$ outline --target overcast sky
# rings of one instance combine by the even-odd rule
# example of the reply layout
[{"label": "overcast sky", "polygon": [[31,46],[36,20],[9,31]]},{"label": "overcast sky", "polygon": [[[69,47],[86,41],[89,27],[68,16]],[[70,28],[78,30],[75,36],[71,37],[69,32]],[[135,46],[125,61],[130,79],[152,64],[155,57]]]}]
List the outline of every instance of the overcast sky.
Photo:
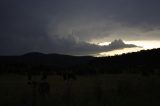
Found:
[{"label": "overcast sky", "polygon": [[[111,41],[115,39],[132,40],[160,40],[160,1],[158,0],[1,0],[0,3],[0,54],[4,55],[19,54],[34,51],[38,51],[48,53],[63,53],[76,54],[75,50],[76,51],[86,52],[86,50],[90,51],[89,47],[94,46],[85,42],[100,42]],[[94,49],[96,52],[96,47]]]}]

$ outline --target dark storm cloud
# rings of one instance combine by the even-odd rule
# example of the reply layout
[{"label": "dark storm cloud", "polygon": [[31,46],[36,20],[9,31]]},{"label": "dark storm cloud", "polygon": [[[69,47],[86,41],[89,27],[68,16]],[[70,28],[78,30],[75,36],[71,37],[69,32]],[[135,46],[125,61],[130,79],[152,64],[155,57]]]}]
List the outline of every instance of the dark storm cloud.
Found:
[{"label": "dark storm cloud", "polygon": [[[160,19],[160,15],[159,12],[160,8],[159,6],[160,2],[157,0],[104,0],[86,0],[89,2],[83,2],[83,0],[80,3],[76,1],[77,2],[72,2],[72,6],[70,7],[70,11],[68,11],[66,17],[64,17],[57,21],[57,23],[54,23],[54,25],[50,24],[51,28],[51,30],[54,31],[53,33],[64,35],[64,33],[67,34],[71,34],[73,31],[76,35],[76,36],[83,40],[89,40],[96,39],[94,38],[100,39],[104,37],[111,36],[111,38],[113,34],[117,37],[121,38],[125,37],[126,38],[130,40],[135,38],[136,36],[139,40],[139,36],[142,40],[145,39],[160,39],[159,34],[155,34],[155,32],[159,32]],[[58,27],[56,28],[52,28],[52,27],[56,24]],[[148,31],[150,35],[148,35]],[[150,33],[153,32],[154,34]]]},{"label": "dark storm cloud", "polygon": [[156,0],[1,0],[0,3],[0,54],[16,54],[31,51],[54,52],[65,53],[66,51],[72,55],[71,51],[76,54],[75,50],[76,51],[87,52],[97,51],[89,49],[90,48],[98,49],[92,46],[95,46],[84,42],[106,38],[106,40],[112,38],[124,38],[131,39],[137,37],[142,36],[142,38],[148,38],[159,39],[160,13],[159,15],[160,6],[160,1]]}]

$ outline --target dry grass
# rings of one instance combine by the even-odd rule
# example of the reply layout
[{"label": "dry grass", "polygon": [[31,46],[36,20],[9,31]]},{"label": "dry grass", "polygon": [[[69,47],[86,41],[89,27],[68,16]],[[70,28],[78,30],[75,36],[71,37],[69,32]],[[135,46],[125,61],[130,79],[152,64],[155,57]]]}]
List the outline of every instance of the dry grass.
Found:
[{"label": "dry grass", "polygon": [[[45,99],[39,95],[38,94],[35,101],[37,106],[44,106],[42,105],[51,106],[145,106],[160,105],[159,101],[160,97],[160,77],[155,75],[147,77],[139,75],[129,74],[120,74],[118,75],[102,75],[82,76],[78,76],[77,80],[74,80],[64,81],[62,77],[60,76],[50,76],[48,77],[48,81],[51,87],[51,92],[49,97],[45,97]],[[1,75],[0,78],[0,106],[30,106],[33,101],[32,93],[32,89],[30,85],[27,84],[27,76],[9,74],[11,75]],[[34,80],[39,82],[40,76],[35,76]]]}]

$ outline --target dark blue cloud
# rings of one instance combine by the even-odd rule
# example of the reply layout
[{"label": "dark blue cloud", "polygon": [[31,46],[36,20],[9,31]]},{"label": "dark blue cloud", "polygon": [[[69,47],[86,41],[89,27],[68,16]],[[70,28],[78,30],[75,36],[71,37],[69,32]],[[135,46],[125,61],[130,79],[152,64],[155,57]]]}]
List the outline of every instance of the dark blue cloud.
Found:
[{"label": "dark blue cloud", "polygon": [[[128,32],[129,29],[136,32],[138,28],[139,32],[136,33],[145,32],[154,32],[159,31],[160,21],[160,16],[159,12],[160,8],[160,0],[1,0],[0,3],[0,54],[13,54],[31,51],[58,52],[64,53],[67,51],[66,47],[71,48],[70,51],[72,51],[73,45],[76,44],[80,51],[82,49],[83,45],[87,46],[85,41],[88,41],[94,39],[102,39],[109,36],[112,37],[113,33],[118,33],[122,31],[122,30]],[[155,39],[160,38],[159,35],[143,35],[145,39],[147,37]],[[128,39],[132,39],[135,34],[124,34]],[[116,35],[120,38],[123,35]],[[90,50],[88,48],[83,50],[84,51]],[[81,42],[85,43],[84,44],[76,42]],[[74,42],[72,37],[74,37]]]}]

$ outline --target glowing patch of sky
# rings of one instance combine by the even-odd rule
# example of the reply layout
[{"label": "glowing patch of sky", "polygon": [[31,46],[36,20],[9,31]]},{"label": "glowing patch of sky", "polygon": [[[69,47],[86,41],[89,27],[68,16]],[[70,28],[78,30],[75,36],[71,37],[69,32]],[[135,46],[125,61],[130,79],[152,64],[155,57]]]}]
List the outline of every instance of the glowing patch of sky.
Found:
[{"label": "glowing patch of sky", "polygon": [[[106,52],[99,53],[97,56],[110,56],[119,55],[125,53],[136,52],[142,50],[152,49],[156,48],[160,48],[160,41],[154,41],[156,40],[152,41],[123,41],[127,44],[134,44],[138,46],[141,46],[142,48],[135,47],[133,48],[126,48],[118,50],[117,50]],[[99,43],[99,45],[103,45],[101,46],[106,45],[107,45],[111,42],[102,42],[104,43]]]}]

